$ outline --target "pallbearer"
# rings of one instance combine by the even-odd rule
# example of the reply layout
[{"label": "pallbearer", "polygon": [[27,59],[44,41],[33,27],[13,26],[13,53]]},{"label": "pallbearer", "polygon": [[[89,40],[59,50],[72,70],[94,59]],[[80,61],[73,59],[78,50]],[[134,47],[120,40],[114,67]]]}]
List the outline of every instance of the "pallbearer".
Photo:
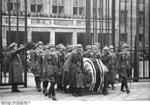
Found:
[{"label": "pallbearer", "polygon": [[72,56],[70,71],[70,79],[69,77],[70,81],[70,86],[72,91],[72,95],[75,96],[81,96],[81,90],[84,86],[83,85],[83,54],[82,45],[78,44],[76,47],[76,48]]},{"label": "pallbearer", "polygon": [[89,58],[91,58],[92,54],[91,56],[92,48],[92,46],[91,45],[87,45],[86,47],[86,51],[84,53],[84,57]]},{"label": "pallbearer", "polygon": [[[102,62],[103,62],[106,67],[107,65],[107,67],[109,70],[108,65],[109,67],[110,56],[109,51],[109,47],[105,46],[103,49],[102,56]],[[109,73],[107,73],[105,74],[104,83],[104,90],[103,91],[106,96],[108,93],[108,87],[111,80]]]},{"label": "pallbearer", "polygon": [[65,50],[67,50],[65,56],[64,60],[65,58],[64,63],[64,67],[62,75],[62,86],[65,93],[69,92],[67,91],[67,87],[69,84],[69,71],[71,63],[73,52],[72,53],[73,47],[74,46],[67,46],[69,47]]},{"label": "pallbearer", "polygon": [[96,45],[92,45],[92,53],[91,51],[92,55],[91,53],[91,58],[97,59],[101,59],[102,54],[101,53],[98,45],[94,44]]}]

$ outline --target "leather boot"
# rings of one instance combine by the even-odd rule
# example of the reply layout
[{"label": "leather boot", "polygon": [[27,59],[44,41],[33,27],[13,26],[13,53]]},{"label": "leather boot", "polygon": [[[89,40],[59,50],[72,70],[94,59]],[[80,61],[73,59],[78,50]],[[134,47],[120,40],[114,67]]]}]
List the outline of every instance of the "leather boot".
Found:
[{"label": "leather boot", "polygon": [[115,88],[114,84],[110,84],[112,85],[112,90],[115,90]]},{"label": "leather boot", "polygon": [[43,89],[43,93],[46,97],[47,95],[47,89]]},{"label": "leather boot", "polygon": [[40,82],[38,82],[38,92],[41,92],[41,89]]},{"label": "leather boot", "polygon": [[12,92],[20,92],[20,91],[17,86],[18,85],[14,83],[13,85],[12,83]]},{"label": "leather boot", "polygon": [[56,97],[57,96],[52,96],[52,100],[57,100]]},{"label": "leather boot", "polygon": [[122,81],[121,84],[121,90],[122,92],[126,92],[124,89],[125,83],[124,85],[124,81]]},{"label": "leather boot", "polygon": [[131,93],[130,92],[130,90],[129,90],[127,82],[125,82],[125,86],[127,94]]},{"label": "leather boot", "polygon": [[103,93],[104,95],[108,95],[108,89],[107,88],[103,88]]},{"label": "leather boot", "polygon": [[50,98],[52,98],[52,94],[50,89],[48,93],[47,91],[47,96]]}]

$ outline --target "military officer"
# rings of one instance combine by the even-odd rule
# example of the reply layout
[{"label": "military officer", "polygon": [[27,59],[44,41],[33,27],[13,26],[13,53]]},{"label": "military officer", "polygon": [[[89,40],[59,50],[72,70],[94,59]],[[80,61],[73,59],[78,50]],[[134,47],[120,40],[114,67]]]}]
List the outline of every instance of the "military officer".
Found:
[{"label": "military officer", "polygon": [[[128,49],[129,51],[129,45],[125,43],[125,44],[122,45],[122,52],[120,52],[118,56],[117,67],[120,79],[121,79],[121,91],[124,92],[126,91],[128,95],[130,92],[130,90],[129,90],[127,81],[128,77],[127,70],[130,69],[130,58],[129,54],[130,56]],[[125,88],[127,90],[124,90],[124,86]]]}]

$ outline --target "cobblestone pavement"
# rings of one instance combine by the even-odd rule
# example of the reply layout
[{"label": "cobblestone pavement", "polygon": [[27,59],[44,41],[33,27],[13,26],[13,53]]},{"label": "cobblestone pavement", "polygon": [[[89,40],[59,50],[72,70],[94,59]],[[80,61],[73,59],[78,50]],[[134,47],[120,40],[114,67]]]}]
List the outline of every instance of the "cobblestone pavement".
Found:
[{"label": "cobblestone pavement", "polygon": [[[69,101],[67,100],[73,101],[77,101],[75,100],[82,101],[110,101],[108,100],[117,101],[137,101],[141,100],[150,101],[150,80],[146,80],[148,81],[140,82],[132,82],[130,88],[130,82],[129,85],[131,92],[130,94],[122,93],[120,90],[120,83],[118,83],[114,86],[116,86],[116,89],[114,90],[109,89],[109,95],[105,96],[101,94],[88,94],[78,97],[74,97],[70,94],[68,94],[58,91],[56,91],[56,96],[59,101]],[[22,91],[18,93],[12,93],[10,87],[11,86],[8,86],[0,87],[0,101],[14,101],[18,100],[25,101],[47,101],[51,100],[51,99],[43,95],[42,92],[37,92],[36,88],[35,90],[35,85],[33,76],[32,74],[28,74],[28,86],[27,88],[23,88],[23,86],[19,86],[19,89]]]}]

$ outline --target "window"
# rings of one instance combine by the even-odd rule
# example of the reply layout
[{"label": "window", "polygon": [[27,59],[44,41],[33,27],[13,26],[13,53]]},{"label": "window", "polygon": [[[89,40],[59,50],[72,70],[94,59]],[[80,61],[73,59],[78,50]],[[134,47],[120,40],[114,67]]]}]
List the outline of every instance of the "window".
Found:
[{"label": "window", "polygon": [[43,1],[41,0],[29,0],[30,2],[30,11],[35,13],[40,12],[44,11],[43,10]]},{"label": "window", "polygon": [[77,15],[78,13],[78,7],[73,7],[73,15]]},{"label": "window", "polygon": [[52,4],[53,2],[52,6],[53,4],[52,11],[55,15],[56,14],[63,14],[64,12],[64,0],[53,0]]},{"label": "window", "polygon": [[139,14],[139,25],[143,25],[143,18],[144,14],[143,11],[140,11]]},{"label": "window", "polygon": [[121,10],[120,17],[120,24],[123,25],[127,25],[127,10]]},{"label": "window", "polygon": [[7,3],[7,10],[10,11],[8,10],[13,11],[13,3]]},{"label": "window", "polygon": [[31,4],[31,9],[30,7],[31,11],[32,12],[36,12],[36,5],[35,4]]},{"label": "window", "polygon": [[53,6],[52,11],[55,15],[57,12],[57,6]]},{"label": "window", "polygon": [[40,4],[41,5],[37,5],[37,12],[41,12],[42,10],[42,5]]},{"label": "window", "polygon": [[63,14],[64,12],[64,6],[59,6],[59,14]]},{"label": "window", "polygon": [[84,15],[84,5],[83,2],[84,4],[83,0],[73,0],[73,15]]},{"label": "window", "polygon": [[43,5],[41,4],[31,4],[30,7],[31,5],[30,10],[32,12],[42,12]]},{"label": "window", "polygon": [[83,7],[79,7],[79,15],[83,15]]},{"label": "window", "polygon": [[9,3],[11,4],[7,3],[7,10],[10,11],[8,10],[17,12],[17,7],[18,5],[18,10],[20,10],[20,3]]}]

